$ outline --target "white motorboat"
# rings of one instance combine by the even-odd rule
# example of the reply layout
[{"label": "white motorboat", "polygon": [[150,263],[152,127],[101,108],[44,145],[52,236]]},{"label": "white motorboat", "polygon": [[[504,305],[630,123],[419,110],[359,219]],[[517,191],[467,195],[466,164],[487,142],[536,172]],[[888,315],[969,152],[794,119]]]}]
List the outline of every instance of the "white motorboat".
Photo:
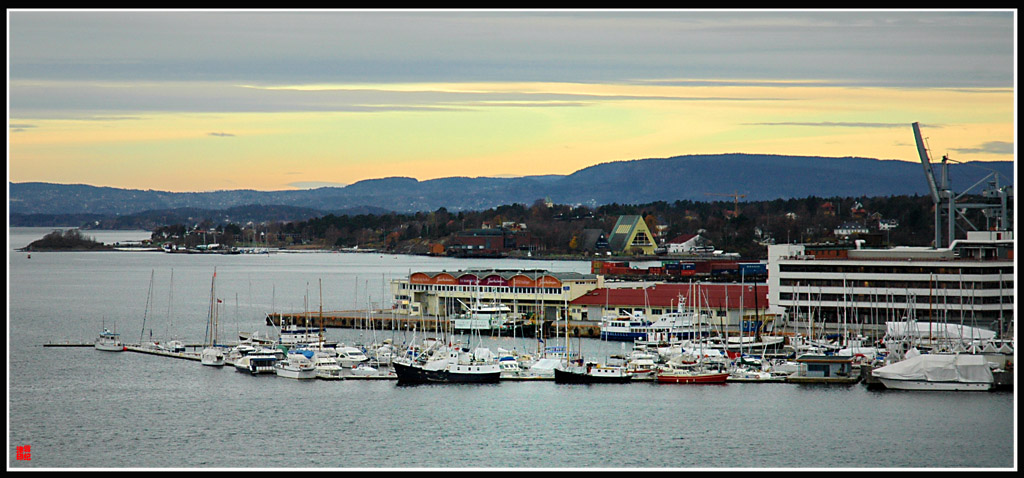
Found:
[{"label": "white motorboat", "polygon": [[274,367],[274,371],[278,377],[282,377],[296,379],[312,379],[317,378],[317,370],[315,364],[311,359],[312,353],[310,352],[308,357],[305,353],[289,353],[285,359],[275,362]]},{"label": "white motorboat", "polygon": [[350,369],[346,369],[349,375],[354,376],[361,377],[365,377],[376,376],[380,375],[380,371],[367,363],[363,362],[356,365]]},{"label": "white motorboat", "polygon": [[456,332],[494,333],[501,330],[511,321],[512,311],[508,306],[500,303],[490,304],[483,304],[478,299],[471,307],[464,304],[465,312],[453,317],[452,326]]},{"label": "white motorboat", "polygon": [[183,342],[179,340],[171,340],[160,346],[163,351],[173,353],[186,353],[186,348]]},{"label": "white motorboat", "polygon": [[330,380],[337,380],[343,378],[343,369],[335,358],[323,353],[314,354],[313,362],[316,370],[316,377],[321,379]]},{"label": "white motorboat", "polygon": [[343,368],[352,368],[358,364],[367,362],[369,359],[360,348],[349,346],[340,346],[335,349],[337,354],[336,361]]},{"label": "white motorboat", "polygon": [[278,360],[278,356],[275,351],[268,349],[254,349],[237,358],[234,364],[237,371],[247,373],[254,375],[263,374],[271,374],[276,373],[275,365]]},{"label": "white motorboat", "polygon": [[108,329],[104,329],[96,340],[94,346],[96,350],[117,352],[121,352],[125,349],[124,345],[120,338],[120,334],[112,332]]}]

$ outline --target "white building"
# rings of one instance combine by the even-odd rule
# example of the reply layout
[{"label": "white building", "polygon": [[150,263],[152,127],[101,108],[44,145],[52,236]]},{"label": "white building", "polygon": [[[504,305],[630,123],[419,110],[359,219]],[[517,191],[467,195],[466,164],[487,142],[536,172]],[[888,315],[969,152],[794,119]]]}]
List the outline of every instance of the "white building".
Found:
[{"label": "white building", "polygon": [[463,304],[470,305],[477,301],[487,304],[499,303],[509,306],[513,314],[529,314],[552,320],[573,300],[597,288],[604,287],[603,276],[570,272],[552,272],[544,270],[519,270],[471,269],[460,271],[413,272],[405,279],[392,280],[391,287],[396,313],[417,317],[442,317],[463,312]]},{"label": "white building", "polygon": [[949,248],[901,247],[889,249],[833,248],[787,244],[768,246],[768,296],[770,313],[786,314],[791,325],[806,324],[809,316],[816,324],[828,324],[827,329],[836,330],[845,327],[884,331],[885,321],[898,321],[909,315],[921,322],[939,322],[981,327],[1002,332],[1012,331],[1014,324],[1014,242],[1011,231],[968,232],[968,238],[955,241]]}]

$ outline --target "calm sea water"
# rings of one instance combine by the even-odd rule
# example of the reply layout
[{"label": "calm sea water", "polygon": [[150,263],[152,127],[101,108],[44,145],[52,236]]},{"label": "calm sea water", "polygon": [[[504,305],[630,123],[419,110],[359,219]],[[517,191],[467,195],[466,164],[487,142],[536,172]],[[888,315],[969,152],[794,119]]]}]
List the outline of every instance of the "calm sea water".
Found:
[{"label": "calm sea water", "polygon": [[[300,381],[242,375],[229,368],[213,369],[194,362],[132,353],[102,353],[90,348],[43,348],[45,342],[93,340],[103,326],[114,327],[128,340],[180,338],[188,342],[202,342],[213,271],[217,271],[217,296],[223,299],[221,330],[264,331],[263,316],[273,310],[327,310],[378,307],[386,293],[386,281],[419,270],[454,270],[475,267],[528,268],[588,272],[589,262],[461,260],[369,254],[302,253],[223,256],[176,255],[157,253],[34,253],[30,256],[13,250],[41,237],[50,229],[16,228],[9,230],[8,305],[8,466],[14,468],[839,468],[1016,468],[1015,393],[919,393],[867,390],[865,386],[812,386],[781,384],[729,384],[716,386],[582,385],[507,382],[480,386],[399,386],[389,381]],[[328,329],[329,338],[346,342],[411,338],[399,332]],[[89,232],[103,242],[141,239],[147,232]],[[523,339],[503,338],[492,341],[494,346],[532,350],[536,345]],[[600,354],[618,351],[620,346],[585,339],[583,349]],[[17,460],[17,447],[31,446],[30,460]]]}]

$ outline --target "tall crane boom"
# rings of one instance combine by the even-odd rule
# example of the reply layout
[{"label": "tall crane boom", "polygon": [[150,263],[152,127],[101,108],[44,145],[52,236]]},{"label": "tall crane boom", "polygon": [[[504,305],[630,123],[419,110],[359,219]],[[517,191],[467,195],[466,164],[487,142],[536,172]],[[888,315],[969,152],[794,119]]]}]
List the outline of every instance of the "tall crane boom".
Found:
[{"label": "tall crane boom", "polygon": [[919,123],[915,122],[912,125],[916,143],[921,162],[924,168],[925,174],[933,200],[936,204],[940,203],[941,199],[938,188],[925,144],[920,131]]},{"label": "tall crane boom", "polygon": [[739,215],[739,208],[738,204],[739,198],[743,198],[747,195],[743,194],[738,194],[738,190],[732,194],[720,193],[705,193],[706,195],[715,196],[725,196],[734,198],[734,215],[738,217]]}]

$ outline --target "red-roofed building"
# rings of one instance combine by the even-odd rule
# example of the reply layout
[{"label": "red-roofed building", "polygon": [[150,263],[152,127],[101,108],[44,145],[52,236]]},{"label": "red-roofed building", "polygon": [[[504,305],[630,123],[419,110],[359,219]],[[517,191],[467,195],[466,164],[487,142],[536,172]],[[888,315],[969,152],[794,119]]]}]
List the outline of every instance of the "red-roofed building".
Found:
[{"label": "red-roofed building", "polygon": [[658,283],[645,288],[597,288],[569,302],[571,320],[599,322],[603,316],[610,315],[629,314],[639,311],[644,313],[650,320],[655,320],[662,314],[675,311],[682,301],[684,308],[692,307],[694,293],[699,294],[701,308],[709,313],[715,325],[733,328],[739,325],[742,318],[747,321],[759,321],[772,320],[766,314],[768,305],[766,284],[706,283],[696,284]]}]

